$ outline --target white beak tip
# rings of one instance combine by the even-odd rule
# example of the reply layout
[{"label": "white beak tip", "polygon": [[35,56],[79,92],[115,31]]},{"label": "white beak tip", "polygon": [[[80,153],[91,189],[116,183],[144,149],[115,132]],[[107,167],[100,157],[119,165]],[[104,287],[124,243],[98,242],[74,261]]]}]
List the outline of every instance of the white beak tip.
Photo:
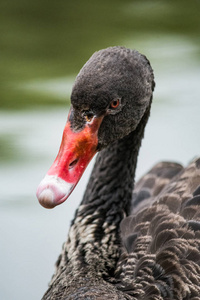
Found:
[{"label": "white beak tip", "polygon": [[41,205],[46,208],[53,208],[58,205],[64,202],[68,197],[73,189],[74,185],[70,183],[65,182],[64,180],[56,176],[52,175],[46,175],[39,185],[37,190],[36,195]]}]

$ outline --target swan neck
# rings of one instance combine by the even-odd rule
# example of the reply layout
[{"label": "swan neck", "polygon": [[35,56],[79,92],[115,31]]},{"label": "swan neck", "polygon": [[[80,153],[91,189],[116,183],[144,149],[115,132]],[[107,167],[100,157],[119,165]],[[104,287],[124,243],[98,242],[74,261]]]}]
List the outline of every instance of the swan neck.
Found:
[{"label": "swan neck", "polygon": [[69,272],[78,277],[86,275],[92,277],[109,280],[108,278],[113,278],[116,265],[120,255],[120,242],[121,244],[119,225],[123,218],[128,215],[131,203],[135,172],[138,154],[146,123],[148,119],[150,108],[146,112],[136,130],[125,137],[109,146],[98,154],[85,194],[72,222],[67,241],[64,245],[63,251],[57,264],[57,269],[51,283],[56,279],[60,272],[67,267]]}]

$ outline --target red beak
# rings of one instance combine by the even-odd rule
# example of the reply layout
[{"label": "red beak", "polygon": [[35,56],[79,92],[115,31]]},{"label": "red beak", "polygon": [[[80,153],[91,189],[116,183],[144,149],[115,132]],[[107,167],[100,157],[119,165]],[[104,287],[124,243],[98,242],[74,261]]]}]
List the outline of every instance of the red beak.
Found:
[{"label": "red beak", "polygon": [[41,205],[47,208],[52,208],[64,202],[69,196],[81,177],[88,164],[97,151],[98,139],[97,135],[99,127],[102,121],[102,117],[93,117],[92,121],[86,124],[81,131],[75,132],[71,129],[71,125],[69,119],[64,129],[62,140],[59,152],[53,164],[42,181],[38,187],[36,195]]}]

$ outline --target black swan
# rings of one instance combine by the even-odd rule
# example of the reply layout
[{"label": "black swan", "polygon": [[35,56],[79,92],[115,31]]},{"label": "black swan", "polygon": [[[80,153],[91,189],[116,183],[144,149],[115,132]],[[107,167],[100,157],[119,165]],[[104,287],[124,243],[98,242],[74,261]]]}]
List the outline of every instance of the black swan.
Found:
[{"label": "black swan", "polygon": [[40,203],[47,208],[51,208],[65,201],[79,180],[87,165],[96,152],[99,153],[84,196],[72,222],[68,237],[56,265],[56,270],[48,289],[42,299],[86,299],[149,299],[153,300],[170,299],[200,300],[200,159],[193,160],[185,169],[180,164],[163,162],[156,165],[134,186],[134,178],[138,154],[145,128],[150,112],[154,82],[153,71],[147,58],[136,51],[120,47],[111,47],[94,53],[78,74],[71,95],[71,107],[67,123],[64,130],[61,146],[57,158],[38,187],[37,194]]}]

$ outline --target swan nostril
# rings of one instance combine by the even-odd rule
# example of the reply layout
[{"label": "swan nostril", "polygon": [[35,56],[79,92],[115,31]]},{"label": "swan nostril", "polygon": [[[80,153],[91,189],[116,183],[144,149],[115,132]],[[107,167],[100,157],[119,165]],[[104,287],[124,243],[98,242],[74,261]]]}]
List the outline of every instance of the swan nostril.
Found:
[{"label": "swan nostril", "polygon": [[77,158],[73,160],[69,165],[69,169],[72,169],[77,163],[79,159]]}]

